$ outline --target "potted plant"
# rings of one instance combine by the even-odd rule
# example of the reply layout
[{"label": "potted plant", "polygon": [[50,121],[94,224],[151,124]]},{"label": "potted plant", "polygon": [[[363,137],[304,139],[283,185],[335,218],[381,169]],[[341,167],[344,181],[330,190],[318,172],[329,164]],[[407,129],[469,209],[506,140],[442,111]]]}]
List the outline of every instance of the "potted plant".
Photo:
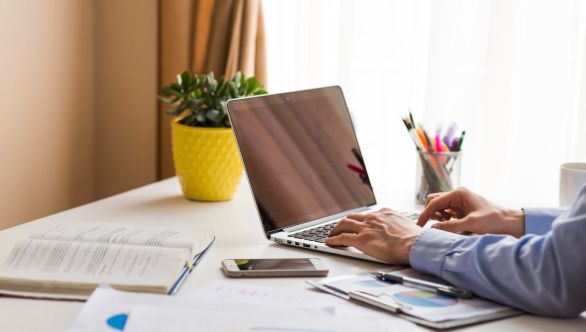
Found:
[{"label": "potted plant", "polygon": [[258,95],[267,93],[255,77],[247,77],[239,71],[230,79],[225,81],[223,77],[216,79],[212,73],[205,75],[194,75],[186,71],[177,76],[177,81],[162,88],[160,98],[163,102],[175,105],[166,113],[177,118],[171,120],[172,150],[175,169],[185,197],[192,200],[211,201],[222,201],[231,199],[240,181],[242,170],[242,166],[226,108],[227,100],[239,97]]}]

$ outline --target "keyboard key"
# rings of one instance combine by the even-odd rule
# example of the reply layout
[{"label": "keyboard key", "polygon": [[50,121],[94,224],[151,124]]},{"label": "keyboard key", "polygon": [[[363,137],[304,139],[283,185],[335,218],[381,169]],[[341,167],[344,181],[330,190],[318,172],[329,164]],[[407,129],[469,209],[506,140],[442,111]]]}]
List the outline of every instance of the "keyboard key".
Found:
[{"label": "keyboard key", "polygon": [[336,223],[332,223],[307,230],[300,231],[289,235],[290,237],[298,239],[302,239],[316,242],[321,243],[325,243],[325,240],[329,235],[331,231],[339,222],[334,222]]}]

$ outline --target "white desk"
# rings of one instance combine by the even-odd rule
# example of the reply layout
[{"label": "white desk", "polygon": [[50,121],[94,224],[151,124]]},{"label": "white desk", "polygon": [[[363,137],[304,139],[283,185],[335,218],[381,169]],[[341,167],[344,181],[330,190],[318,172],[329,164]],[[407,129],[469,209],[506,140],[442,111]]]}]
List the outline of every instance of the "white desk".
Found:
[{"label": "white desk", "polygon": [[[240,257],[302,257],[311,256],[321,258],[330,269],[330,276],[376,270],[383,265],[296,248],[276,245],[267,241],[263,236],[247,183],[243,181],[234,199],[228,202],[214,203],[187,202],[182,196],[176,179],[169,179],[80,207],[66,211],[0,232],[0,259],[8,253],[15,241],[27,237],[35,227],[41,224],[84,221],[101,222],[119,222],[149,225],[164,225],[175,226],[194,225],[201,228],[213,229],[216,236],[216,242],[210,251],[184,284],[182,290],[197,287],[211,280],[224,279],[219,267],[222,259]],[[0,332],[23,331],[62,331],[68,327],[84,303],[0,298]],[[474,326],[459,330],[489,331],[500,330],[527,331],[586,331],[586,317],[584,313],[581,318],[570,320],[547,319],[527,315]],[[310,288],[304,283],[305,278],[272,278],[270,279],[239,279],[238,282],[253,283],[272,286],[303,289]],[[398,193],[387,196],[380,195],[387,201],[400,202],[410,205],[412,195]]]}]

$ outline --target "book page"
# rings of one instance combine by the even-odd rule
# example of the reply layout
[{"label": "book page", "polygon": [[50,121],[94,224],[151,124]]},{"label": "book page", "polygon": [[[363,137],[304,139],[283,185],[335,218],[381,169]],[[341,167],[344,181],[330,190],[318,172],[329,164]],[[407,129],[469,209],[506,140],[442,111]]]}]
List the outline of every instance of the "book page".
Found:
[{"label": "book page", "polygon": [[91,223],[79,222],[68,224],[59,224],[40,232],[33,234],[30,238],[37,239],[72,241],[101,243],[120,244],[126,244],[161,247],[184,248],[191,251],[196,241],[193,235],[179,229],[150,226],[145,226],[128,224],[106,223]]},{"label": "book page", "polygon": [[34,239],[29,239],[16,244],[9,255],[0,268],[0,289],[7,279],[14,279],[38,281],[48,281],[97,284],[102,283],[132,285],[162,285],[169,286],[177,277],[190,257],[189,251],[185,249],[112,244],[106,243],[96,243]]}]

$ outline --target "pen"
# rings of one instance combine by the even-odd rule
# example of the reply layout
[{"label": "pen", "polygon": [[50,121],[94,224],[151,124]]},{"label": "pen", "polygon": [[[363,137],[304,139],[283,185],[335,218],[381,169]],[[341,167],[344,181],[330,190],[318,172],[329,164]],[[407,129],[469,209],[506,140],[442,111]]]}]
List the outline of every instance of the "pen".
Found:
[{"label": "pen", "polygon": [[432,153],[438,152],[435,149],[433,144],[429,136],[425,130],[420,126],[422,128],[422,132],[425,140],[429,148],[429,152]]},{"label": "pen", "polygon": [[377,296],[361,291],[355,290],[357,291],[352,291],[348,293],[349,298],[361,302],[366,303],[382,309],[390,311],[394,313],[399,313],[403,312],[403,306],[399,303],[395,301],[391,301],[391,299],[387,297],[388,298],[383,299]]},{"label": "pen", "polygon": [[183,269],[179,277],[172,286],[167,294],[168,295],[175,295],[175,294],[179,288],[183,283],[194,268],[198,265],[201,260],[206,254],[214,243],[215,241],[215,237],[206,248],[198,254],[194,256],[193,261],[186,265]]},{"label": "pen", "polygon": [[402,119],[407,129],[409,134],[417,149],[418,150],[422,150],[422,148],[418,142],[417,134],[416,134],[414,129],[410,122],[409,122],[407,118],[404,118]]},{"label": "pen", "polygon": [[400,276],[389,273],[379,272],[374,274],[378,280],[389,281],[401,284],[411,285],[418,288],[422,288],[425,290],[431,290],[439,294],[452,297],[467,298],[471,298],[473,294],[469,291],[452,286],[445,285],[423,280],[413,278],[405,276]]}]

